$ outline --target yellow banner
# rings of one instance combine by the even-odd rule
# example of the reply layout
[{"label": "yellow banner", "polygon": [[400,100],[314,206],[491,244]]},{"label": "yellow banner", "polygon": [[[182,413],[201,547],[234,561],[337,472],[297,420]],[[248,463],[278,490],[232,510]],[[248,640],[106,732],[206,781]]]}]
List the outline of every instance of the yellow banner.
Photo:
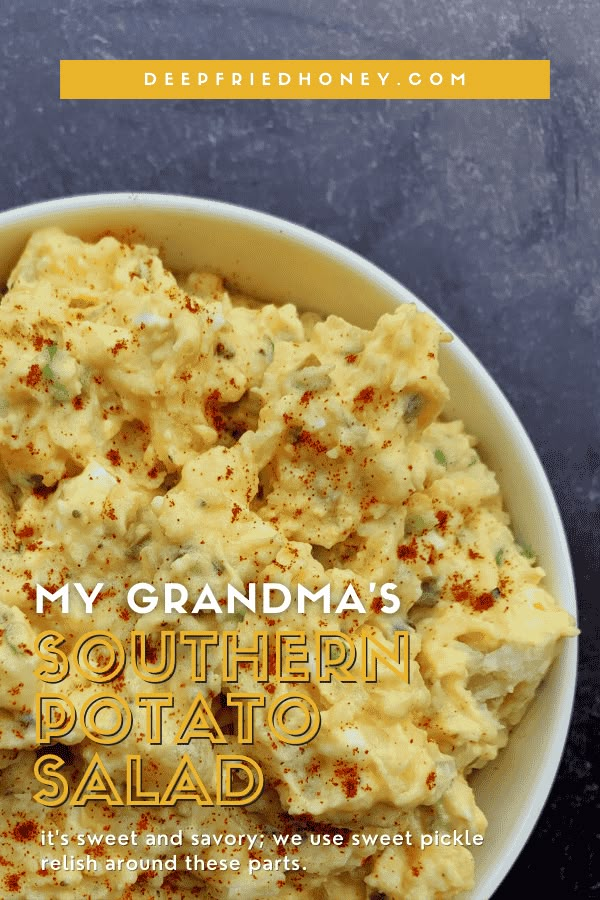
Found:
[{"label": "yellow banner", "polygon": [[130,100],[135,99],[241,99],[344,99],[391,99],[396,100],[419,99],[457,100],[496,99],[550,99],[550,60],[332,60],[60,60],[60,99]]}]

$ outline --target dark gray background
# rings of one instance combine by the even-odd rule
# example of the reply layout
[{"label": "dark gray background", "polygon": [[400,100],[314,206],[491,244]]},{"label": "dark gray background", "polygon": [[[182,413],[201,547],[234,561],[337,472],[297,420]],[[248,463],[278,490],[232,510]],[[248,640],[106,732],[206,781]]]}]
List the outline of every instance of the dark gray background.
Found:
[{"label": "dark gray background", "polygon": [[[1,161],[0,208],[76,193],[125,190],[177,192],[226,200],[279,214],[330,235],[382,266],[425,300],[466,340],[508,395],[538,449],[555,490],[567,528],[577,574],[582,631],[580,680],[571,734],[558,779],[536,831],[496,897],[524,896],[529,878],[540,895],[588,897],[600,892],[596,809],[599,773],[592,763],[599,718],[596,671],[598,652],[597,536],[600,523],[599,359],[600,335],[599,231],[600,107],[600,3],[596,0],[335,0],[245,0],[238,2],[179,0],[62,0],[57,3],[3,0],[0,9]],[[549,102],[95,102],[58,102],[58,59],[63,58],[462,58],[551,58],[553,99]]]}]

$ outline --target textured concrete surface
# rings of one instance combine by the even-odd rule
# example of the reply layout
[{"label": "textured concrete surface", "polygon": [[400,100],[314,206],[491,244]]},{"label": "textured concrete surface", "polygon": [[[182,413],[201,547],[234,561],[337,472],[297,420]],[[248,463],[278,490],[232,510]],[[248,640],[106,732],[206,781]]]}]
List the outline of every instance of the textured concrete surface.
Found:
[{"label": "textured concrete surface", "polygon": [[[600,5],[594,0],[456,0],[444,4],[430,0],[342,0],[330,5],[317,0],[244,0],[234,3],[187,0],[61,0],[4,0],[1,6],[0,111],[2,130],[0,208],[63,195],[106,190],[171,191],[223,199],[280,214],[332,236],[376,262],[424,298],[467,341],[505,391],[529,431],[550,476],[567,527],[577,574],[583,634],[579,688],[570,738],[558,780],[532,839],[497,896],[523,895],[523,879],[533,878],[540,895],[588,897],[600,891],[597,834],[598,768],[591,763],[598,727],[598,538],[600,526],[600,282],[598,277],[600,202]],[[57,59],[129,57],[227,58],[352,57],[433,57],[552,58],[552,101],[548,103],[211,102],[59,103]]]}]

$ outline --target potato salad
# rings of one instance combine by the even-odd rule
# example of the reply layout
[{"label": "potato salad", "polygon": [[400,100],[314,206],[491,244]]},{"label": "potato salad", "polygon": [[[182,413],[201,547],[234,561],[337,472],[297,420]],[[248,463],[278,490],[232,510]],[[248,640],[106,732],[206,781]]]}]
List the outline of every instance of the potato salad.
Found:
[{"label": "potato salad", "polygon": [[[156,250],[107,235],[90,244],[51,227],[33,234],[10,277],[0,308],[0,896],[43,900],[84,900],[205,897],[209,900],[433,900],[469,891],[477,878],[472,849],[487,826],[469,783],[469,774],[495,759],[526,710],[565,638],[576,633],[573,621],[543,586],[544,573],[522,534],[514,537],[494,473],[481,460],[476,439],[442,412],[449,393],[438,369],[438,346],[450,339],[435,318],[406,303],[367,331],[333,315],[323,319],[293,306],[263,303],[238,293],[216,274],[169,272]],[[163,632],[237,632],[248,647],[256,634],[307,633],[307,676],[298,687],[320,713],[320,729],[305,745],[278,741],[266,715],[269,705],[290,688],[275,676],[262,680],[253,665],[241,666],[236,681],[226,681],[219,647],[208,647],[205,678],[195,683],[181,664],[166,681],[148,684],[128,659],[105,687],[131,710],[131,730],[119,744],[99,747],[78,721],[50,746],[40,747],[35,695],[58,690],[79,709],[98,688],[73,667],[58,686],[40,682],[36,641],[42,632],[60,631],[66,656],[90,629],[104,629],[127,645],[134,631],[146,635],[146,657],[160,657]],[[247,806],[183,801],[173,806],[66,802],[50,810],[36,801],[35,765],[41,753],[55,753],[65,779],[75,786],[97,751],[117,791],[124,796],[126,754],[140,754],[147,790],[165,791],[185,750],[210,798],[217,792],[216,754],[245,752],[259,763],[265,779],[260,796]],[[405,682],[383,665],[376,681],[310,678],[315,666],[313,635],[328,628],[352,639],[364,634],[390,649],[399,631],[410,637],[410,679]],[[223,600],[230,585],[240,592],[270,582],[317,591],[329,584],[333,608],[351,583],[365,606],[327,612],[316,602],[275,612],[228,609]],[[137,613],[125,600],[132,584],[183,585],[192,599],[209,583],[220,608],[194,611],[193,605]],[[177,746],[176,728],[199,693],[224,735],[225,744],[199,739]],[[82,603],[35,605],[38,584],[51,593],[67,583],[100,589],[90,617]],[[148,742],[148,710],[135,698],[169,691],[176,701],[162,710],[162,741]],[[231,697],[256,697],[253,743],[243,745]],[[380,585],[392,585],[398,601],[391,615]],[[168,846],[153,843],[156,834],[167,835]]]}]

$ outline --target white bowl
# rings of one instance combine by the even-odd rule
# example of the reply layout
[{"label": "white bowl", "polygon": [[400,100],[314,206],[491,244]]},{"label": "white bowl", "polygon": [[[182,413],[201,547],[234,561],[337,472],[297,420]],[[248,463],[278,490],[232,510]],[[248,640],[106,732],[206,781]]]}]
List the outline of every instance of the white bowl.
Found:
[{"label": "white bowl", "polygon": [[[359,325],[369,326],[399,302],[410,301],[427,310],[426,305],[391,277],[355,253],[311,231],[263,213],[218,202],[171,195],[149,194],[101,194],[60,199],[0,213],[0,279],[6,279],[32,230],[52,224],[85,238],[95,238],[106,231],[139,239],[159,248],[168,266],[180,271],[204,268],[224,275],[239,287],[264,300],[291,301],[306,309],[338,314]],[[506,750],[474,778],[475,796],[490,821],[484,844],[476,850],[476,885],[470,900],[487,900],[499,885],[527,841],[548,796],[562,755],[571,714],[576,676],[577,641],[568,640],[522,723],[514,730]],[[529,438],[501,390],[458,337],[441,350],[442,373],[451,390],[450,414],[463,419],[469,431],[478,436],[485,459],[498,475],[515,531],[535,546],[547,574],[547,586],[567,610],[576,615],[575,589],[568,548],[561,520],[549,483]]]}]

